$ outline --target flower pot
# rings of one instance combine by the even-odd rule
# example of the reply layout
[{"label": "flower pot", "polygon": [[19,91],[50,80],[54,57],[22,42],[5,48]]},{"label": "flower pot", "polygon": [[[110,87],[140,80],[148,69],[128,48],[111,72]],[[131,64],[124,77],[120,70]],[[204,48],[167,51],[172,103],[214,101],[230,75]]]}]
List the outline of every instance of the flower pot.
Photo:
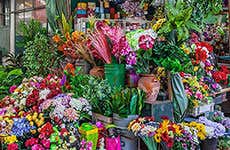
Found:
[{"label": "flower pot", "polygon": [[122,118],[117,114],[113,114],[113,123],[117,126],[123,129],[127,129],[128,126],[131,121],[136,119],[137,117],[138,119],[138,115],[128,115],[128,117],[126,118]]},{"label": "flower pot", "polygon": [[201,149],[202,150],[216,150],[217,149],[217,145],[218,139],[217,138],[213,138],[211,139],[206,139],[202,141],[200,145]]},{"label": "flower pot", "polygon": [[93,117],[95,117],[97,121],[99,121],[107,125],[107,124],[111,124],[112,122],[112,117],[108,117],[97,113],[93,113]]},{"label": "flower pot", "polygon": [[105,64],[105,78],[109,83],[112,86],[121,87],[119,86],[123,87],[124,86],[125,76],[125,65],[123,64]]},{"label": "flower pot", "polygon": [[153,74],[142,74],[141,77],[138,82],[138,87],[143,90],[147,94],[146,103],[150,103],[150,104],[155,102],[157,98],[160,88],[160,83],[155,77]]},{"label": "flower pot", "polygon": [[100,66],[95,66],[90,70],[89,74],[90,72],[90,75],[101,78],[105,77],[104,76],[104,67]]}]

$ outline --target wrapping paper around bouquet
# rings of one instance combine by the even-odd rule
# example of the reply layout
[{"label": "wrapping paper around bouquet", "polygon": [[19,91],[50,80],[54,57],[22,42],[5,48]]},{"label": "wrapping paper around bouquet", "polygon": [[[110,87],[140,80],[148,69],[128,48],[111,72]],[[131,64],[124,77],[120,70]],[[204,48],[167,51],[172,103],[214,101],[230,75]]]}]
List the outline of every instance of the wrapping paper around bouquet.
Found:
[{"label": "wrapping paper around bouquet", "polygon": [[79,129],[79,131],[84,139],[88,142],[91,141],[93,144],[92,150],[96,150],[96,148],[98,140],[98,129],[97,127],[92,125],[88,123],[83,123]]},{"label": "wrapping paper around bouquet", "polygon": [[120,136],[119,136],[115,138],[106,138],[106,150],[121,150],[121,147]]}]

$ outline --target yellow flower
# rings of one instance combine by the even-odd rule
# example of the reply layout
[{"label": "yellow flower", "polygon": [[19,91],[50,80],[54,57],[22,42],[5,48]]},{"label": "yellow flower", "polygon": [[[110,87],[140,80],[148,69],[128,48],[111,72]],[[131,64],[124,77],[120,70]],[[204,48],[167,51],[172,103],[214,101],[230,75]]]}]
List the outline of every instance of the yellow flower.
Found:
[{"label": "yellow flower", "polygon": [[36,133],[36,130],[31,130],[31,133],[34,134]]},{"label": "yellow flower", "polygon": [[164,17],[163,19],[159,19],[152,27],[153,30],[156,31],[159,29],[166,20]]},{"label": "yellow flower", "polygon": [[161,135],[158,133],[154,135],[154,138],[157,143],[160,143],[161,141]]},{"label": "yellow flower", "polygon": [[197,135],[201,140],[204,140],[206,137],[202,132],[198,132]]},{"label": "yellow flower", "polygon": [[180,126],[179,126],[175,124],[173,124],[173,128],[174,128],[177,135],[181,135],[181,133]]},{"label": "yellow flower", "polygon": [[4,138],[4,142],[7,144],[9,144],[17,142],[17,137],[14,135],[10,136],[8,136]]},{"label": "yellow flower", "polygon": [[194,68],[194,72],[197,72],[199,68],[200,67],[196,66]]},{"label": "yellow flower", "polygon": [[26,117],[28,121],[31,121],[32,120],[32,116],[31,115],[27,115]]},{"label": "yellow flower", "polygon": [[194,108],[195,108],[199,106],[199,104],[198,100],[194,100],[192,101]]},{"label": "yellow flower", "polygon": [[185,46],[185,44],[182,44],[180,48],[188,55],[190,54],[190,49]]}]

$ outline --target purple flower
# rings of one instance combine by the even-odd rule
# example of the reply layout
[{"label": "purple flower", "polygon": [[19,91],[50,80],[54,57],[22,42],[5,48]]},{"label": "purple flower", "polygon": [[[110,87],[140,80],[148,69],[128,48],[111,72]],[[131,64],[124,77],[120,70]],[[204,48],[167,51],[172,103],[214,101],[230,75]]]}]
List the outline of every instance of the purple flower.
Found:
[{"label": "purple flower", "polygon": [[136,53],[134,52],[133,52],[129,53],[129,54],[126,58],[126,60],[127,64],[131,65],[135,65],[137,61],[136,58]]},{"label": "purple flower", "polygon": [[230,118],[225,118],[222,120],[222,124],[228,129],[230,129]]},{"label": "purple flower", "polygon": [[61,86],[64,86],[66,81],[66,75],[63,75],[61,80],[60,83]]}]

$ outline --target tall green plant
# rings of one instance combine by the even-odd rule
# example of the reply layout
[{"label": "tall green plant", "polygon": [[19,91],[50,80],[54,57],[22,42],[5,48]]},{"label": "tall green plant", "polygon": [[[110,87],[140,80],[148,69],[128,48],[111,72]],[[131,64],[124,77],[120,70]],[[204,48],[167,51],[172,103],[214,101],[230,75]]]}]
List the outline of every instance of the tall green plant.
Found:
[{"label": "tall green plant", "polygon": [[25,48],[25,47],[27,43],[27,42],[35,40],[34,39],[36,34],[40,33],[41,34],[46,34],[46,28],[43,28],[40,22],[36,20],[32,19],[27,23],[26,23],[22,21],[19,23],[18,28],[19,29],[17,33],[17,35],[21,36],[21,39],[16,41],[16,46],[20,48]]},{"label": "tall green plant", "polygon": [[36,75],[43,76],[45,76],[51,72],[51,68],[53,68],[57,66],[57,62],[58,58],[55,51],[52,51],[51,47],[49,45],[49,40],[47,36],[42,34],[37,34],[34,39],[34,40],[28,42],[26,48],[23,59],[23,64],[26,69],[26,75],[29,77]]},{"label": "tall green plant", "polygon": [[71,11],[70,4],[71,4],[70,0],[47,0],[46,3],[46,11],[49,24],[53,32],[57,32],[58,30],[62,30],[62,14],[64,15],[67,20],[72,20],[71,17]]}]

